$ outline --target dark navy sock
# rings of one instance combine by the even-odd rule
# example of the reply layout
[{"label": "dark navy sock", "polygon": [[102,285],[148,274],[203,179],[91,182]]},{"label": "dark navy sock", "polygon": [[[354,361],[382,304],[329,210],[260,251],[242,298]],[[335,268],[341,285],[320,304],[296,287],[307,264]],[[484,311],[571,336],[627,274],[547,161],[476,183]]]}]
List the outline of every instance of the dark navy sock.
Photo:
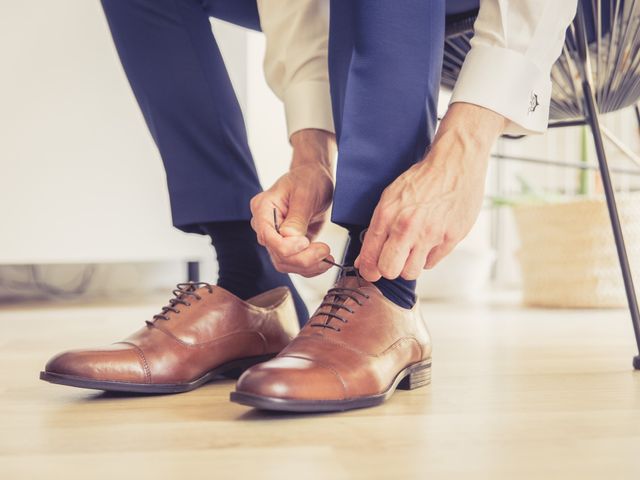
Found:
[{"label": "dark navy sock", "polygon": [[[417,303],[416,290],[416,280],[406,280],[399,277],[392,280],[382,278],[374,283],[384,296],[397,305],[404,308],[410,309]],[[346,266],[353,266],[362,246],[360,236],[365,227],[351,225],[347,227],[349,234],[349,242],[342,263]]]},{"label": "dark navy sock", "polygon": [[226,221],[201,224],[201,229],[212,238],[212,243],[216,251],[219,268],[218,280],[217,284],[244,300],[276,287],[287,286],[291,290],[298,318],[301,326],[307,322],[309,315],[307,308],[288,275],[275,270],[266,249],[258,244],[255,233],[251,226],[249,221]]}]

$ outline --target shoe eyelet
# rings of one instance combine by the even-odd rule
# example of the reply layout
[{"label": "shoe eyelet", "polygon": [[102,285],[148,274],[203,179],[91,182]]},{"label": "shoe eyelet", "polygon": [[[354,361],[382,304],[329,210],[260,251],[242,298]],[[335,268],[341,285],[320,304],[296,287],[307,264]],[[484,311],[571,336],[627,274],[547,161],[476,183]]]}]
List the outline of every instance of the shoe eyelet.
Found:
[{"label": "shoe eyelet", "polygon": [[190,307],[191,305],[191,303],[190,302],[186,302],[185,305],[185,306]]},{"label": "shoe eyelet", "polygon": [[176,310],[175,313],[178,314],[180,313],[180,310]]}]

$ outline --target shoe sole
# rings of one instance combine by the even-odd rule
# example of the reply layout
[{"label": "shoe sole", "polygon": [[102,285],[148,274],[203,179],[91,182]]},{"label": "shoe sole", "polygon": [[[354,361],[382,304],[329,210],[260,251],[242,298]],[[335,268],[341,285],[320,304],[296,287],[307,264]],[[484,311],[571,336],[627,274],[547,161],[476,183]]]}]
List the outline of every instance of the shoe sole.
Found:
[{"label": "shoe sole", "polygon": [[50,383],[80,388],[116,392],[152,394],[167,394],[188,392],[200,387],[222,376],[228,378],[238,378],[244,371],[252,366],[272,359],[277,354],[270,354],[238,359],[223,364],[209,371],[200,377],[190,382],[173,384],[148,384],[125,382],[98,380],[82,377],[43,371],[40,372],[40,379]]},{"label": "shoe sole", "polygon": [[431,378],[431,359],[411,365],[401,371],[395,378],[393,383],[385,392],[374,395],[341,400],[304,400],[288,399],[256,395],[237,391],[230,394],[230,401],[263,410],[312,413],[317,412],[333,412],[372,407],[382,404],[392,396],[396,389],[411,390],[430,384]]}]

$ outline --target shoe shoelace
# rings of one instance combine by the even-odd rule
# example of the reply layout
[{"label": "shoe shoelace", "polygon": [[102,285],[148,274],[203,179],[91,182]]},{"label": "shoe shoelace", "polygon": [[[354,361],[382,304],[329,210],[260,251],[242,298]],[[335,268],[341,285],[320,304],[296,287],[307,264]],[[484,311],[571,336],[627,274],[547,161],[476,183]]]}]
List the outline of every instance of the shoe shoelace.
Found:
[{"label": "shoe shoelace", "polygon": [[202,299],[201,295],[197,293],[197,290],[202,287],[206,288],[210,294],[213,293],[213,285],[205,282],[188,282],[177,284],[175,289],[172,292],[175,298],[171,298],[168,305],[162,307],[162,312],[153,316],[153,321],[146,321],[145,323],[150,326],[153,326],[156,320],[169,321],[168,312],[179,314],[181,310],[176,307],[179,305],[183,305],[187,307],[191,306],[191,302],[187,301],[189,297],[195,298],[195,300],[200,300]]},{"label": "shoe shoelace", "polygon": [[[341,270],[336,283],[339,284],[341,279],[351,272],[354,273],[358,283],[358,288],[344,287],[337,286],[329,289],[318,309],[311,318],[322,316],[326,317],[325,321],[321,323],[309,323],[310,327],[325,328],[340,332],[342,328],[333,326],[330,322],[334,319],[338,320],[344,324],[348,323],[348,319],[338,313],[341,309],[351,314],[355,313],[354,309],[344,304],[347,299],[352,299],[359,307],[364,304],[363,299],[368,300],[371,296],[361,290],[362,284],[362,279],[357,268],[353,266],[346,266],[338,264],[325,258],[324,261],[338,267]],[[320,311],[324,307],[330,307],[329,311]]]},{"label": "shoe shoelace", "polygon": [[[369,299],[370,295],[361,291],[360,288],[340,287],[334,287],[329,289],[318,309],[325,307],[330,307],[330,311],[317,311],[311,316],[310,320],[319,316],[327,316],[326,320],[322,323],[309,323],[311,327],[325,328],[340,332],[341,328],[329,324],[333,318],[345,324],[349,321],[337,312],[342,309],[353,315],[354,310],[343,303],[348,299],[352,299],[359,306],[363,305],[361,298]],[[355,266],[349,266],[341,265],[326,258],[321,260],[339,268],[340,272],[336,284],[350,272],[354,273],[357,279],[358,287],[362,287],[363,280]],[[273,207],[273,221],[275,230],[279,233],[279,226],[277,220],[277,209]],[[362,243],[366,229],[360,233],[360,240]],[[330,297],[333,297],[333,301],[328,301]]]}]

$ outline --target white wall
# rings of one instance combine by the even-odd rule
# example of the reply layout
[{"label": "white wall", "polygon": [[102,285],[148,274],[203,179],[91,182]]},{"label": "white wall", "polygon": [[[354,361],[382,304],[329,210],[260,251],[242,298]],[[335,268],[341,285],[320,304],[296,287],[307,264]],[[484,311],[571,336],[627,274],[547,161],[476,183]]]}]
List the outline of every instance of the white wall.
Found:
[{"label": "white wall", "polygon": [[[36,265],[45,283],[65,288],[76,286],[87,264],[98,264],[89,291],[118,294],[131,289],[165,287],[185,279],[182,259],[204,259],[203,280],[215,281],[215,263],[207,238],[182,234],[171,227],[166,181],[158,154],[142,118],[117,57],[99,2],[72,0],[53,2],[38,1],[3,5],[0,20],[0,57],[3,63],[0,78],[0,158],[4,188],[0,189],[0,200],[5,212],[0,245],[0,264],[18,266],[0,267],[0,298],[29,295],[33,287],[31,265]],[[262,72],[263,36],[219,21],[211,21],[246,120],[262,183],[268,186],[288,168],[291,152],[286,136],[283,107],[267,87]]]},{"label": "white wall", "polygon": [[0,80],[0,157],[3,187],[0,191],[0,203],[3,207],[3,225],[0,240],[0,263],[65,263],[167,260],[211,255],[206,239],[182,234],[172,228],[164,174],[158,154],[145,126],[116,55],[99,1],[63,0],[52,2],[37,0],[28,2],[3,2],[0,18],[0,57],[2,61]]}]

